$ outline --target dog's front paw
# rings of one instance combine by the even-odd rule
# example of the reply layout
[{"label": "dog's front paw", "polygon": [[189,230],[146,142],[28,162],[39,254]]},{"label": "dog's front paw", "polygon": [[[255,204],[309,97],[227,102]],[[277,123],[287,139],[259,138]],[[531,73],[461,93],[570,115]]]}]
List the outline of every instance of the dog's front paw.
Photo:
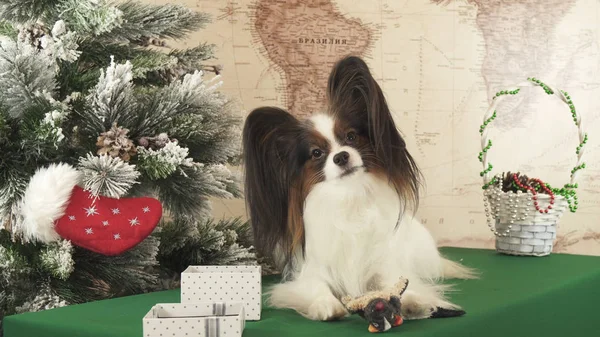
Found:
[{"label": "dog's front paw", "polygon": [[306,316],[310,319],[314,320],[327,321],[334,320],[342,318],[348,314],[347,310],[345,308],[339,300],[332,296],[325,296],[317,298],[309,307]]},{"label": "dog's front paw", "polygon": [[419,296],[409,293],[404,295],[402,299],[401,314],[404,319],[408,320],[425,319],[430,317],[436,308],[432,305],[420,300]]}]

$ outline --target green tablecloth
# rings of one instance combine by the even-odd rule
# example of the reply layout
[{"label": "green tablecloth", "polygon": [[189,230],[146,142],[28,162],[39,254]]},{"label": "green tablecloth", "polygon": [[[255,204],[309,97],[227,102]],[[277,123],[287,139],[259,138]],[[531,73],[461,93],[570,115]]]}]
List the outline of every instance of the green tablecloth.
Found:
[{"label": "green tablecloth", "polygon": [[[579,256],[554,254],[546,257],[517,257],[501,255],[489,250],[446,248],[442,252],[451,259],[459,260],[482,271],[482,276],[479,280],[453,281],[457,286],[457,292],[451,295],[453,302],[463,306],[468,314],[458,318],[436,319],[410,321],[385,333],[389,335],[400,335],[408,337],[427,336],[487,337],[500,336],[559,336],[563,337],[584,336],[600,336],[600,327],[596,324],[600,319],[600,315],[596,310],[600,301],[600,257]],[[142,318],[154,304],[179,302],[179,290],[173,290],[75,305],[36,313],[29,313],[5,317],[4,321],[5,337],[142,337]],[[368,325],[356,315],[337,322],[316,322],[307,320],[291,311],[263,308],[262,321],[248,322],[243,337],[300,336],[325,336],[329,337],[374,336],[366,330]],[[273,278],[266,278],[265,284],[272,282]]]}]

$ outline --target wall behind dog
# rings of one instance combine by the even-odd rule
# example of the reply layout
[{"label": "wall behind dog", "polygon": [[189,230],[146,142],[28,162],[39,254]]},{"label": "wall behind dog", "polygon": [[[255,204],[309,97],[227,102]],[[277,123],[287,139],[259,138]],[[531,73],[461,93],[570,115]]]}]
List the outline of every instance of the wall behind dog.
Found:
[{"label": "wall behind dog", "polygon": [[[493,248],[494,240],[486,225],[478,157],[480,146],[479,128],[484,113],[496,92],[531,77],[536,77],[569,92],[589,134],[589,140],[585,147],[586,166],[578,182],[579,207],[576,213],[567,212],[560,220],[555,252],[600,255],[600,147],[600,101],[600,2],[592,0],[533,1],[467,0],[462,1],[422,0],[401,1],[307,0],[282,1],[270,0],[143,0],[150,3],[177,3],[211,15],[213,22],[184,41],[169,41],[169,48],[191,47],[203,42],[214,43],[217,49],[216,59],[208,63],[222,66],[223,91],[237,103],[242,117],[254,108],[264,105],[285,107],[301,118],[321,108],[329,69],[337,58],[349,53],[364,56],[385,93],[398,125],[424,174],[426,182],[417,216],[432,230],[440,245]],[[524,90],[498,109],[498,117],[489,126],[493,146],[488,154],[495,173],[517,170],[560,187],[569,181],[570,171],[576,162],[577,129],[571,119],[569,109],[538,90]],[[246,216],[244,200],[214,200],[215,217]]]}]

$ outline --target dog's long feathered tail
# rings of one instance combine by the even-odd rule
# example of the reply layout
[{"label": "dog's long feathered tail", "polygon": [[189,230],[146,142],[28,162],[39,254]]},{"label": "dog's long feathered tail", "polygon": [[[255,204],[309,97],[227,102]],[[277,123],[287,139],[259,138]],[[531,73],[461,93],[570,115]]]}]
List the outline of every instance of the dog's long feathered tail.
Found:
[{"label": "dog's long feathered tail", "polygon": [[442,275],[444,279],[477,279],[479,276],[478,272],[474,269],[463,265],[459,263],[448,259],[442,256]]}]

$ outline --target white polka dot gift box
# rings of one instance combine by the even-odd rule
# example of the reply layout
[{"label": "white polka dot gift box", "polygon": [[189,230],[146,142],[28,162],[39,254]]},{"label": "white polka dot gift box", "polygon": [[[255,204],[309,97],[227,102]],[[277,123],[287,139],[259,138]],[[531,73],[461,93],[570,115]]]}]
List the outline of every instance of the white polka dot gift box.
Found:
[{"label": "white polka dot gift box", "polygon": [[244,308],[243,303],[179,303],[157,304],[143,317],[143,337],[178,337],[183,336],[206,337],[241,337],[245,327]]},{"label": "white polka dot gift box", "polygon": [[261,266],[247,265],[249,266],[190,266],[181,273],[181,303],[208,302],[240,302],[244,304],[245,320],[260,320],[261,316],[262,302],[262,297]]}]

